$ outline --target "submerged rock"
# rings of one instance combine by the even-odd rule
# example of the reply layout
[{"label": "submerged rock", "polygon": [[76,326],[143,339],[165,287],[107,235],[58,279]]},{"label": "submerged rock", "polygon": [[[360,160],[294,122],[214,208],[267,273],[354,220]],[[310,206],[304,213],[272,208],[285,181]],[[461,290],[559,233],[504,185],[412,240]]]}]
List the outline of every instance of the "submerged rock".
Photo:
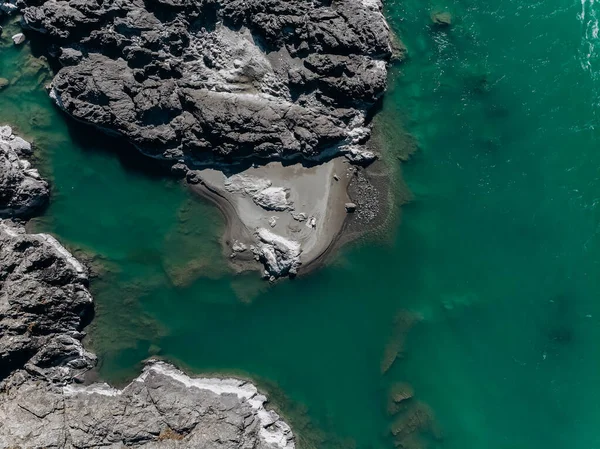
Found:
[{"label": "submerged rock", "polygon": [[419,321],[420,317],[406,310],[400,310],[394,318],[391,336],[386,345],[380,367],[381,369],[381,373],[384,374],[389,370],[397,359],[403,355],[405,349],[406,335],[411,328]]},{"label": "submerged rock", "polygon": [[47,205],[49,198],[49,188],[47,182],[42,179],[36,169],[32,168],[30,163],[24,158],[31,155],[31,145],[20,137],[14,135],[11,128],[3,125],[0,129],[0,217],[29,217]]},{"label": "submerged rock", "polygon": [[434,12],[431,16],[434,25],[440,27],[449,27],[452,23],[452,17],[450,13],[448,12]]},{"label": "submerged rock", "polygon": [[267,399],[249,382],[237,379],[191,378],[167,363],[151,361],[139,377],[120,391],[105,384],[75,385],[84,380],[84,373],[95,365],[96,357],[82,347],[83,328],[92,312],[92,298],[87,288],[87,270],[51,236],[43,234],[27,234],[23,227],[8,220],[0,221],[0,365],[0,447],[57,448],[96,448],[132,446],[154,448],[223,448],[294,449],[295,441],[291,429],[274,411],[265,409]]}]

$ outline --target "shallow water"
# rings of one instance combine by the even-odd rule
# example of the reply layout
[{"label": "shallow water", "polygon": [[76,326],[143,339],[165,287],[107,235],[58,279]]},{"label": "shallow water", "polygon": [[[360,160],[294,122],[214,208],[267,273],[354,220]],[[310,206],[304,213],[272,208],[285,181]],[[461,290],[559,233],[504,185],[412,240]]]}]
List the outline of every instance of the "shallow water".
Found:
[{"label": "shallow water", "polygon": [[[254,275],[234,276],[228,271],[218,242],[224,225],[216,209],[190,196],[177,182],[164,177],[121,143],[103,138],[70,123],[53,108],[42,89],[44,72],[19,68],[29,56],[29,48],[16,49],[8,42],[10,31],[4,32],[0,58],[0,77],[22,76],[0,94],[0,121],[12,123],[41,148],[43,171],[54,183],[52,207],[33,227],[54,233],[71,248],[93,256],[100,277],[92,283],[98,309],[88,342],[100,356],[100,376],[119,383],[136,375],[141,360],[156,354],[197,372],[227,372],[255,377],[289,417],[307,447],[393,448],[392,427],[406,447],[468,448],[600,448],[600,389],[596,381],[600,358],[596,343],[600,338],[598,204],[600,189],[597,121],[600,3],[557,0],[522,2],[389,0],[386,6],[389,20],[408,48],[409,60],[394,69],[379,125],[391,158],[408,144],[401,127],[412,133],[419,149],[401,171],[414,196],[390,239],[344,249],[331,266],[309,276],[269,288]],[[390,392],[398,382],[410,383],[415,395],[395,417],[388,414]],[[431,27],[431,11],[450,10],[454,26],[440,31]],[[409,428],[420,428],[419,439],[405,437]],[[411,410],[419,419],[406,421]]]}]

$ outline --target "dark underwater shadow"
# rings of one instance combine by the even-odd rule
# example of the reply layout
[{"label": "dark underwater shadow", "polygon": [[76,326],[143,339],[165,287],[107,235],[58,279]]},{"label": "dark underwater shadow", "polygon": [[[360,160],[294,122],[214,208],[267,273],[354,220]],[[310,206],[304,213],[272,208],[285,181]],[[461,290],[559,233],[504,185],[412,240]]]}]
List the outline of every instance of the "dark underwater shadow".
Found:
[{"label": "dark underwater shadow", "polygon": [[87,124],[78,122],[61,111],[65,121],[70,139],[77,148],[84,152],[99,152],[111,155],[117,158],[124,169],[128,171],[148,177],[157,180],[173,179],[174,177],[170,171],[170,163],[149,157],[143,154],[139,151],[123,137],[117,136],[112,136]]}]

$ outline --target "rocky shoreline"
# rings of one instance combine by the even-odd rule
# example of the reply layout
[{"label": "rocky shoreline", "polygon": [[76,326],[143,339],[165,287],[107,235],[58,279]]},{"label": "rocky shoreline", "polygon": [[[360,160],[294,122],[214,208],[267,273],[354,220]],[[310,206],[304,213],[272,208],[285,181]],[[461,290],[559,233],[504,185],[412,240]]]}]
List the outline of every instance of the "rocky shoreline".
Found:
[{"label": "rocky shoreline", "polygon": [[[386,89],[387,65],[393,56],[392,41],[379,0],[220,0],[2,0],[0,14],[21,14],[24,34],[14,35],[15,46],[34,38],[57,71],[47,91],[58,107],[73,119],[122,137],[144,154],[168,164],[174,175],[181,176],[198,193],[212,196],[240,225],[228,229],[227,246],[236,262],[261,263],[268,279],[294,274],[328,252],[344,227],[347,212],[356,210],[346,191],[353,175],[378,157],[370,147],[370,115]],[[296,440],[290,426],[277,413],[264,407],[268,399],[251,383],[236,379],[193,378],[162,361],[150,360],[141,374],[122,390],[89,381],[87,374],[96,366],[96,356],[83,347],[84,328],[94,316],[87,269],[50,235],[26,233],[23,220],[38,215],[49,202],[50,188],[28,161],[32,145],[12,133],[11,127],[0,127],[0,447],[173,448],[182,447],[294,449]]]},{"label": "rocky shoreline", "polygon": [[[236,379],[192,378],[165,362],[154,360],[148,362],[141,375],[120,391],[101,383],[86,384],[86,374],[96,365],[96,356],[83,347],[84,328],[93,317],[93,299],[88,290],[88,270],[79,262],[53,237],[45,234],[28,234],[21,222],[5,217],[0,223],[0,447],[55,448],[85,447],[96,448],[132,446],[154,448],[188,447],[294,449],[295,441],[291,428],[273,411],[265,408],[266,398],[249,382]],[[22,162],[12,166],[11,176],[25,177],[31,166]],[[24,197],[19,189],[5,192],[10,204],[17,204]],[[36,195],[47,195],[47,190],[30,190],[26,203]],[[13,149],[8,145],[0,145],[1,158]],[[11,141],[32,148],[10,132]]]},{"label": "rocky shoreline", "polygon": [[3,125],[0,129],[0,217],[27,217],[35,214],[45,207],[48,202],[50,193],[48,183],[41,178],[37,170],[33,168],[27,158],[32,155],[32,146],[23,139],[13,134],[11,127]]},{"label": "rocky shoreline", "polygon": [[[217,201],[241,202],[239,195],[224,190],[203,174],[208,170],[219,170],[225,179],[233,175],[247,176],[253,167],[273,167],[276,160],[283,166],[309,166],[326,164],[337,158],[359,166],[373,162],[378,156],[370,146],[372,112],[386,89],[387,67],[394,55],[393,40],[379,0],[258,1],[224,0],[154,0],[150,1],[10,0],[5,11],[22,13],[22,26],[27,37],[42,43],[57,72],[48,89],[57,106],[75,120],[123,137],[142,153],[166,163],[177,176],[185,177],[193,190]],[[302,197],[313,196],[302,213],[310,215],[309,209],[320,215],[311,237],[299,237],[296,226],[263,226],[243,213],[238,217],[246,231],[238,236],[229,228],[226,253],[236,255],[235,242],[255,248],[254,257],[235,267],[259,268],[254,259],[263,264],[265,277],[272,279],[294,274],[324,253],[312,247],[330,248],[343,228],[344,204],[352,200],[331,187],[327,178],[322,193],[288,181],[287,191],[271,189],[268,194],[284,195],[291,190]],[[323,197],[329,193],[346,199],[336,204],[324,200],[332,208],[335,226],[321,227],[325,217],[319,210]],[[277,217],[265,196],[262,206],[254,210],[266,224]],[[223,195],[209,195],[198,184],[217,186]],[[265,179],[277,178],[280,167],[264,174]],[[272,233],[274,238],[260,238]]]},{"label": "rocky shoreline", "polygon": [[343,0],[338,2],[297,0],[243,1],[177,0],[83,2],[78,0],[50,0],[46,1],[24,1],[22,25],[25,29],[43,34],[50,54],[62,65],[49,89],[58,106],[74,118],[125,137],[145,154],[194,167],[200,165],[231,164],[246,158],[271,160],[297,158],[324,160],[341,153],[356,161],[369,161],[375,156],[363,146],[370,137],[367,113],[386,89],[387,65],[393,54],[390,33],[378,1]]}]

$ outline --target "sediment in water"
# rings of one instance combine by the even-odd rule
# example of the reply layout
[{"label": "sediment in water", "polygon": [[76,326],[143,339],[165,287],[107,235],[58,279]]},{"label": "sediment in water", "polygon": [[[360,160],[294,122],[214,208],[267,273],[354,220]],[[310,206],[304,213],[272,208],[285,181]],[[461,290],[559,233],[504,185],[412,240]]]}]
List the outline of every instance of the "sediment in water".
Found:
[{"label": "sediment in water", "polygon": [[398,357],[401,357],[405,349],[406,335],[414,325],[421,319],[416,314],[402,309],[395,317],[393,323],[391,335],[384,349],[384,352],[381,363],[381,371],[383,375],[390,369]]},{"label": "sediment in water", "polygon": [[[248,446],[270,449],[294,449],[295,441],[291,428],[273,411],[265,408],[266,399],[252,383],[238,379],[192,378],[167,363],[150,360],[141,375],[120,391],[100,382],[82,385],[96,363],[96,356],[83,348],[84,329],[93,313],[93,301],[88,289],[88,270],[53,237],[46,234],[28,234],[22,225],[8,219],[0,221],[0,270],[3,274],[0,286],[0,422],[0,447],[81,447],[99,448],[108,445],[131,445],[157,447],[171,447],[171,441],[176,440],[187,446],[217,447]],[[17,179],[31,169],[28,164],[20,163],[11,166]],[[35,188],[27,195],[43,197],[48,192]],[[16,141],[22,147],[32,148],[27,142]]]}]

